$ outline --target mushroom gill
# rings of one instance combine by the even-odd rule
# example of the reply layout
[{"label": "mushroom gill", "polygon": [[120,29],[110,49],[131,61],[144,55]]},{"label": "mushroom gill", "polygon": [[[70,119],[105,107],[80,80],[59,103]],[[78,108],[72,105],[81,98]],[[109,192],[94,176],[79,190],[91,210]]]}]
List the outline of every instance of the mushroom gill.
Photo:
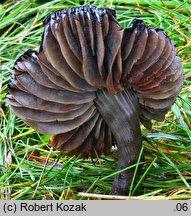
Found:
[{"label": "mushroom gill", "polygon": [[[162,29],[148,26],[141,19],[134,19],[129,27],[123,30],[116,19],[115,11],[107,8],[100,9],[89,5],[55,11],[44,20],[44,30],[39,51],[28,50],[16,60],[12,73],[13,77],[9,84],[9,92],[7,96],[7,101],[13,113],[40,133],[53,134],[49,144],[67,155],[79,155],[83,157],[96,157],[102,154],[109,154],[112,145],[117,144],[119,155],[118,170],[136,163],[141,149],[142,143],[140,125],[141,121],[145,127],[150,128],[152,119],[160,121],[164,119],[165,115],[170,108],[179,93],[183,83],[183,67],[174,45]],[[112,194],[122,195],[127,194],[134,174],[133,168],[116,175],[114,180]]]}]

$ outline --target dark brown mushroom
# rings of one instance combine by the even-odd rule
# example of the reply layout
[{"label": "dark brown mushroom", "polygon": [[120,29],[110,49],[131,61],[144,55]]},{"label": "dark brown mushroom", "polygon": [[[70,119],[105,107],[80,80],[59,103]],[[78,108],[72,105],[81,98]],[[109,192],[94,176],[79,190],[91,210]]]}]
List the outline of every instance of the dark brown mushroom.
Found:
[{"label": "dark brown mushroom", "polygon": [[[29,50],[17,59],[13,69],[13,77],[9,85],[9,93],[6,97],[12,111],[38,132],[53,135],[50,144],[55,148],[68,155],[80,155],[84,157],[96,157],[102,154],[109,154],[112,145],[117,144],[119,155],[118,171],[136,163],[142,146],[142,139],[140,127],[141,121],[147,129],[151,127],[151,119],[161,121],[175,100],[183,84],[183,67],[174,45],[162,29],[148,26],[140,19],[134,19],[130,27],[123,31],[117,20],[113,9],[99,9],[94,6],[89,5],[60,10],[49,15],[44,21],[44,31],[39,52]],[[117,175],[113,184],[112,194],[124,195],[128,192],[135,170],[132,168]]]}]

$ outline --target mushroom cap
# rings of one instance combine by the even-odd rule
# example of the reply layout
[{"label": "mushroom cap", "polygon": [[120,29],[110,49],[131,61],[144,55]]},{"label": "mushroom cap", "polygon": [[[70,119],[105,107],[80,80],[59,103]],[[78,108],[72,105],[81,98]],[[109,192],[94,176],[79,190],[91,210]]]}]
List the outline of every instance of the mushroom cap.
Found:
[{"label": "mushroom cap", "polygon": [[134,19],[129,27],[123,30],[117,21],[114,10],[105,8],[101,9],[89,5],[55,11],[44,20],[44,29],[41,46],[38,52],[31,50],[27,51],[17,59],[13,68],[12,72],[14,76],[9,84],[9,92],[7,96],[7,101],[12,111],[25,122],[41,133],[49,134],[53,134],[50,144],[64,153],[71,155],[80,155],[83,157],[94,157],[103,153],[108,154],[114,142],[114,138],[110,129],[96,107],[94,100],[96,97],[96,92],[101,89],[106,89],[110,94],[114,95],[127,89],[131,89],[136,95],[136,100],[138,99],[140,109],[136,112],[139,112],[140,120],[147,128],[151,127],[151,119],[160,121],[164,119],[165,115],[175,100],[183,84],[183,67],[179,57],[175,46],[162,29],[148,26],[141,19]]}]

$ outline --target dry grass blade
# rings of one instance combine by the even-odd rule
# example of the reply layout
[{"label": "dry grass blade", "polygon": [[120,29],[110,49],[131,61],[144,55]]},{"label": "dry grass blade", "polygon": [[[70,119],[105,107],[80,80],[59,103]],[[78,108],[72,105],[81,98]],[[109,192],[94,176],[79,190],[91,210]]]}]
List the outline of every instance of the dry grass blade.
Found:
[{"label": "dry grass blade", "polygon": [[110,195],[98,194],[86,193],[80,192],[82,193],[78,193],[78,196],[86,197],[92,199],[99,199],[116,200],[165,200],[168,199],[164,196],[152,196],[148,197],[130,196],[120,196]]}]

